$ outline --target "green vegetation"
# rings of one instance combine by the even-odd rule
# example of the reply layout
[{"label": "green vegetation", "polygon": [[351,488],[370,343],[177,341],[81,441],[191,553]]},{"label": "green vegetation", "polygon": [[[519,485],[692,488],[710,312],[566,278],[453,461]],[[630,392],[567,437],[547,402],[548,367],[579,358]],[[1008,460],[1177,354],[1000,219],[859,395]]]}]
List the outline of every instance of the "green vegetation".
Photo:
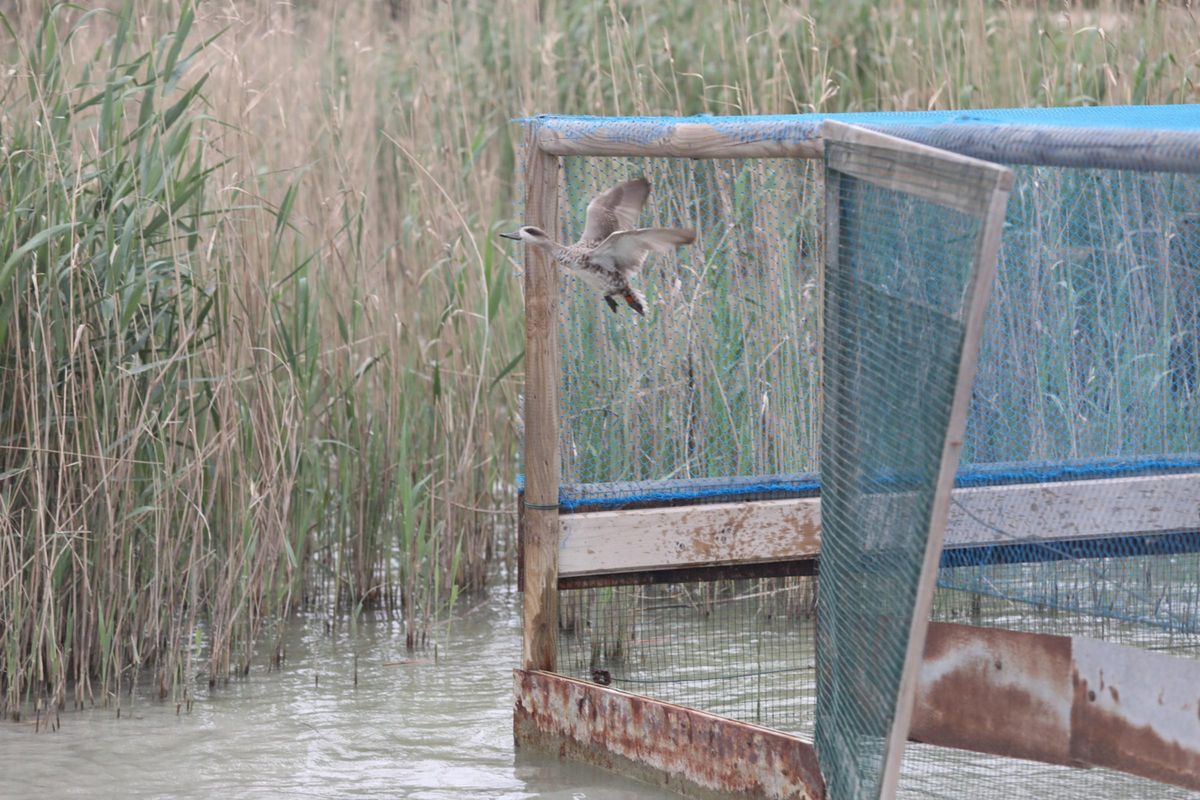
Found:
[{"label": "green vegetation", "polygon": [[249,669],[254,643],[272,644],[272,624],[293,609],[317,607],[336,621],[370,609],[403,613],[413,647],[443,602],[486,583],[490,562],[509,553],[522,333],[513,255],[491,235],[512,221],[518,174],[513,117],[528,113],[744,113],[1195,100],[1200,26],[1189,10],[1099,2],[1085,9],[991,4],[841,3],[822,9],[776,0],[754,3],[445,3],[212,0],[199,6],[134,0],[91,10],[20,0],[8,7],[0,122],[0,634],[0,709],[15,714],[24,702],[110,702],[147,666],[163,696],[181,696],[199,671],[215,682]]}]

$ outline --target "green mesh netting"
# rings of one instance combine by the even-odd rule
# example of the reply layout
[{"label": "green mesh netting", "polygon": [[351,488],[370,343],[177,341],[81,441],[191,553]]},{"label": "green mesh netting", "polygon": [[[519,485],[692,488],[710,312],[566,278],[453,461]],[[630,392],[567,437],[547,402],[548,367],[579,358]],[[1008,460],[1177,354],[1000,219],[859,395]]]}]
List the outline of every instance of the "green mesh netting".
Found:
[{"label": "green mesh netting", "polygon": [[815,623],[816,578],[808,576],[566,590],[559,593],[558,671],[562,674],[786,732],[811,738],[815,698]]},{"label": "green mesh netting", "polygon": [[[817,750],[831,797],[842,799],[879,797],[886,741],[894,720],[916,594],[929,534],[932,508],[963,345],[967,310],[975,285],[975,255],[983,228],[979,218],[901,191],[883,188],[829,168],[827,197],[836,199],[825,277],[823,370],[825,378],[822,443],[822,542],[818,637]],[[940,186],[964,178],[933,159],[897,155],[887,149],[857,146],[853,149],[882,174],[900,157],[917,170],[916,180]],[[962,185],[963,195],[987,193],[995,176],[981,171],[978,185]],[[827,142],[827,160],[836,156],[843,145]]]},{"label": "green mesh netting", "polygon": [[963,464],[1070,460],[1117,456],[1129,461],[1155,454],[1200,454],[1200,205],[1200,176],[1174,173],[1018,167],[1003,235],[997,280],[984,333],[963,454]]},{"label": "green mesh netting", "polygon": [[[567,276],[562,289],[563,510],[816,495],[819,366],[816,353],[817,260],[822,208],[819,163],[800,161],[574,157],[563,160],[561,239],[575,240],[589,198],[621,180],[645,174],[655,185],[639,224],[696,226],[697,244],[651,258],[637,284],[651,300],[648,317],[610,313],[594,291]],[[1200,176],[1110,162],[1111,150],[1090,150],[1086,164],[1017,166],[959,471],[961,487],[1054,481],[1093,486],[1072,517],[1086,523],[1099,517],[1113,479],[1200,471]],[[810,578],[563,592],[559,669],[590,680],[594,671],[620,688],[812,736],[815,669]],[[1050,519],[1033,542],[1003,514],[981,514],[994,543],[952,549],[943,559],[934,616],[941,620],[1097,638],[1200,658],[1200,531],[1197,524],[1163,533],[1128,529],[1085,541],[1055,541],[1070,532]],[[1080,770],[917,745],[906,749],[900,796],[994,798],[1096,794],[1125,800],[1182,796],[1183,790],[1102,770]],[[877,621],[894,581],[860,582],[870,605],[863,618]],[[922,475],[887,461],[896,492],[886,503],[919,502],[898,489]],[[931,252],[924,266],[936,274],[947,256],[937,238],[924,250],[905,240],[897,252]],[[890,295],[854,299],[887,320]],[[862,555],[860,562],[886,575],[895,565]],[[911,355],[883,337],[871,346],[893,349],[899,364]],[[871,628],[858,638],[885,652]],[[910,384],[932,377],[904,374]],[[1031,145],[1024,161],[1041,157]]]},{"label": "green mesh netting", "polygon": [[583,231],[587,204],[595,195],[627,179],[644,176],[653,184],[639,225],[695,227],[698,241],[668,254],[653,254],[632,283],[647,296],[647,316],[640,317],[624,306],[613,314],[595,290],[567,272],[562,280],[560,342],[561,355],[560,418],[563,507],[632,506],[665,485],[687,485],[692,497],[708,493],[722,501],[731,486],[755,483],[762,476],[807,472],[816,469],[817,329],[814,311],[817,301],[817,164],[800,160],[729,160],[569,158],[563,160],[562,239],[573,243]]}]

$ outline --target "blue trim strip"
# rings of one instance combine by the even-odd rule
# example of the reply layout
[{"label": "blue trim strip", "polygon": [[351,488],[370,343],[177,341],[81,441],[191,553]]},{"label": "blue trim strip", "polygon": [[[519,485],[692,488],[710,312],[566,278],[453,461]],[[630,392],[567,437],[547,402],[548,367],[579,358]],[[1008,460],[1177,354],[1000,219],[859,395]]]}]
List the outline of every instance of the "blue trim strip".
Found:
[{"label": "blue trim strip", "polygon": [[575,133],[589,124],[610,128],[616,125],[659,125],[666,127],[681,123],[705,123],[734,129],[749,124],[776,124],[781,138],[798,129],[817,128],[825,118],[859,125],[997,125],[1050,126],[1101,129],[1200,131],[1200,104],[1172,104],[1166,105],[1091,106],[916,111],[854,112],[822,114],[815,113],[790,115],[727,116],[702,114],[688,117],[652,116],[613,117],[585,115],[545,114],[519,118],[514,121],[524,124],[534,124]]},{"label": "blue trim strip", "polygon": [[[1158,556],[1200,552],[1200,531],[1193,530],[1177,532],[1081,539],[1043,540],[1027,542],[945,548],[942,554],[939,566],[943,568],[974,567],[999,564],[1030,563],[1110,557]],[[955,581],[950,577],[940,581],[949,588],[957,588]]]},{"label": "blue trim strip", "polygon": [[819,496],[820,482],[807,476],[797,476],[797,480],[790,482],[762,482],[701,489],[689,489],[683,481],[677,489],[643,492],[609,496],[574,495],[569,487],[560,490],[560,509],[564,511],[597,510],[611,510],[634,505],[642,507],[680,503],[686,501],[707,502],[718,501],[775,499]]},{"label": "blue trim strip", "polygon": [[[672,504],[746,501],[820,496],[820,481],[816,474],[616,483],[596,483],[562,487],[560,491],[560,510],[567,513],[588,510],[614,510],[627,507],[651,507]],[[955,483],[957,488],[1060,482],[1194,472],[1200,472],[1200,454],[1176,456],[1158,456],[1138,458],[1115,457],[1065,462],[1035,462],[964,466],[959,470]],[[900,483],[905,479],[892,474],[886,479]],[[518,476],[518,490],[523,491],[523,476]]]},{"label": "blue trim strip", "polygon": [[516,119],[527,127],[545,129],[568,139],[601,135],[613,144],[652,144],[668,137],[678,124],[702,122],[738,142],[800,142],[818,139],[823,119],[839,120],[966,155],[1002,163],[1097,169],[1118,169],[1200,173],[1200,104],[1151,106],[1107,106],[907,112],[877,112],[760,116],[606,117],[546,115]]}]

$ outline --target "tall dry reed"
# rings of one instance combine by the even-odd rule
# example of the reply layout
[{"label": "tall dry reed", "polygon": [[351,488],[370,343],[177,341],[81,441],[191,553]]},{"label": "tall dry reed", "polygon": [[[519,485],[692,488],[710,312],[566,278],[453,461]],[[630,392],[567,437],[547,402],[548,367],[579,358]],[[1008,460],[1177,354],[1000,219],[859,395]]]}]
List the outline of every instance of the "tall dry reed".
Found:
[{"label": "tall dry reed", "polygon": [[526,113],[745,113],[1194,100],[1200,33],[1192,11],[1161,6],[874,3],[601,3],[467,2],[211,0],[199,7],[135,0],[96,11],[10,0],[0,130],[0,403],[0,703],[12,713],[26,700],[105,702],[148,666],[164,697],[185,688],[198,669],[214,681],[250,667],[253,646],[288,611],[306,603],[329,610],[397,609],[415,646],[440,602],[486,581],[489,561],[506,548],[516,445],[513,421],[520,377],[521,311],[513,258],[490,235],[513,216],[517,132],[509,119]]}]

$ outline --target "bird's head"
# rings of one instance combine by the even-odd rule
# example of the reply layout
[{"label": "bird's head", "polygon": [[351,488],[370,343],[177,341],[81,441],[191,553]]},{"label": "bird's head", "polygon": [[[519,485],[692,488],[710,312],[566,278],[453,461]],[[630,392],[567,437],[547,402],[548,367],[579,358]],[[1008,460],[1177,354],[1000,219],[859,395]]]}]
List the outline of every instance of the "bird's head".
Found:
[{"label": "bird's head", "polygon": [[523,226],[513,233],[504,233],[498,234],[502,237],[518,241],[523,241],[529,244],[546,247],[552,244],[552,240],[545,231],[535,226]]}]

